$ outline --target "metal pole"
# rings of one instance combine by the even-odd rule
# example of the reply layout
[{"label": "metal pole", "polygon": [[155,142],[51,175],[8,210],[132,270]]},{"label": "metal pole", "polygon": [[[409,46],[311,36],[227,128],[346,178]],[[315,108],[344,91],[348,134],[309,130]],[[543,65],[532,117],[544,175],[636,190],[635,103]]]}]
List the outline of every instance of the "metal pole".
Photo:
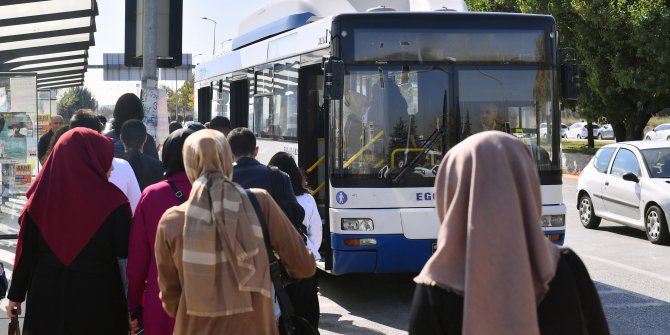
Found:
[{"label": "metal pole", "polygon": [[216,27],[217,23],[215,20],[205,17],[202,18],[202,19],[210,21],[214,23],[213,43],[213,49],[212,56],[216,55],[215,54],[216,38]]},{"label": "metal pole", "polygon": [[142,86],[142,90],[149,90],[157,88],[157,53],[156,48],[157,32],[156,28],[157,4],[157,0],[144,0],[143,17],[144,21],[143,34],[143,63]]},{"label": "metal pole", "polygon": [[[144,24],[143,28],[142,45],[143,53],[142,92],[156,92],[157,85],[157,20],[158,0],[144,0],[143,17]],[[143,100],[145,113],[145,121],[148,134],[155,137],[157,125],[156,122],[156,111],[154,105],[155,97],[148,97],[153,94],[146,93]]]}]

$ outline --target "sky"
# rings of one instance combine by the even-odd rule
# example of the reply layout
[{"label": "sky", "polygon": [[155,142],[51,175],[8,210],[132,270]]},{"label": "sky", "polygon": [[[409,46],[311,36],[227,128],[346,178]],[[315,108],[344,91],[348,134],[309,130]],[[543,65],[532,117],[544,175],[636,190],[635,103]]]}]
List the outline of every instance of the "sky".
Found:
[{"label": "sky", "polygon": [[[236,36],[240,21],[261,6],[272,0],[183,0],[184,5],[183,12],[182,53],[190,53],[194,56],[193,63],[198,63],[212,58],[214,23],[201,18],[206,17],[216,21],[216,54],[221,54],[223,42],[226,49],[230,49],[230,41],[224,42]],[[89,65],[103,65],[103,53],[124,53],[124,26],[125,0],[97,0],[99,14],[96,18],[95,46],[89,48]],[[85,78],[85,85],[94,95],[100,106],[113,105],[121,94],[130,92],[138,94],[138,82],[103,81],[103,69],[88,69]],[[160,81],[159,86],[163,84],[175,89],[175,81]],[[181,80],[176,86],[182,86]]]}]

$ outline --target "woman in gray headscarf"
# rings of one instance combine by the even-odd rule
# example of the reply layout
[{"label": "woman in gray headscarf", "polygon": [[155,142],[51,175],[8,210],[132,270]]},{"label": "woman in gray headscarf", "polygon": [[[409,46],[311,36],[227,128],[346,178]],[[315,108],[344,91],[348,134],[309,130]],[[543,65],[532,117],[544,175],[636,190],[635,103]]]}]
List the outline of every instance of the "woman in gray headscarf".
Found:
[{"label": "woman in gray headscarf", "polygon": [[[183,151],[186,173],[193,186],[188,200],[182,205],[169,209],[160,220],[156,237],[155,247],[160,295],[165,311],[176,320],[174,334],[278,334],[274,314],[268,258],[259,221],[253,206],[240,186],[232,182],[233,158],[230,147],[223,134],[215,130],[206,129],[194,133],[185,140]],[[268,229],[270,244],[279,255],[285,267],[294,278],[308,278],[315,273],[315,260],[288,219],[266,191],[252,188]]]},{"label": "woman in gray headscarf", "polygon": [[410,334],[609,334],[608,327],[596,289],[579,257],[568,248],[560,249],[547,240],[539,227],[542,207],[539,181],[531,155],[526,145],[510,135],[494,130],[473,135],[451,149],[445,156],[439,168],[435,183],[437,212],[441,223],[436,251],[415,279],[417,284],[410,318]]}]

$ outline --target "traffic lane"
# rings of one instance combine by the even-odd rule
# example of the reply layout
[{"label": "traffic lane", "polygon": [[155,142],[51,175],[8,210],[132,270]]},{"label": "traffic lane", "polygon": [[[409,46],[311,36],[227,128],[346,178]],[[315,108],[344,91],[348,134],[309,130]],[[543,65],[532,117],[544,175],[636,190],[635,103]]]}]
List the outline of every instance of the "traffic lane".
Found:
[{"label": "traffic lane", "polygon": [[[598,229],[586,229],[580,224],[578,211],[576,207],[577,202],[576,195],[577,177],[563,177],[563,190],[564,202],[567,208],[566,219],[566,232],[565,245],[594,260],[607,263],[610,269],[615,268],[619,270],[627,271],[653,278],[670,286],[670,246],[655,245],[649,242],[644,231],[603,220]],[[670,290],[664,289],[666,301],[670,302]]]},{"label": "traffic lane", "polygon": [[321,313],[319,328],[322,335],[337,334],[353,334],[370,335],[393,334],[407,334],[410,307],[415,284],[412,279],[416,274],[395,273],[391,274],[350,274],[338,276],[329,275],[320,271],[319,276],[320,293],[319,298]]},{"label": "traffic lane", "polygon": [[577,177],[565,176],[563,180],[563,192],[564,202],[567,208],[566,219],[566,235],[565,246],[572,248],[581,257],[597,287],[612,334],[668,334],[667,327],[670,321],[670,258],[667,257],[670,247],[654,245],[647,241],[645,232],[604,220],[598,229],[588,230],[581,225],[576,207]]}]

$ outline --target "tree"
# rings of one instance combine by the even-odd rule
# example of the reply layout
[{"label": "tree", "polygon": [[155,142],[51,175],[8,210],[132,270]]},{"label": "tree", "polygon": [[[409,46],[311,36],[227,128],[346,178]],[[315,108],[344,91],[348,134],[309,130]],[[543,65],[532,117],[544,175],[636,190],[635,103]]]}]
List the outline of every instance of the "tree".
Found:
[{"label": "tree", "polygon": [[64,92],[57,104],[57,113],[63,117],[66,122],[68,122],[74,113],[79,109],[85,108],[88,109],[96,110],[98,106],[98,103],[91,92],[85,87],[73,87]]},{"label": "tree", "polygon": [[176,114],[180,114],[181,117],[185,117],[187,114],[192,116],[194,103],[194,80],[184,81],[182,86],[178,88],[177,93],[167,85],[161,85],[161,89],[165,90],[167,94],[168,112],[171,118]]},{"label": "tree", "polygon": [[630,140],[641,139],[645,127],[650,118],[670,104],[670,57],[666,51],[670,45],[670,9],[666,1],[653,0],[619,1],[597,0],[510,0],[500,1],[473,0],[467,1],[470,11],[496,9],[553,15],[556,19],[560,35],[559,46],[573,46],[578,50],[581,70],[581,95],[576,106],[587,120],[596,120],[604,115],[613,126],[617,140]]}]

